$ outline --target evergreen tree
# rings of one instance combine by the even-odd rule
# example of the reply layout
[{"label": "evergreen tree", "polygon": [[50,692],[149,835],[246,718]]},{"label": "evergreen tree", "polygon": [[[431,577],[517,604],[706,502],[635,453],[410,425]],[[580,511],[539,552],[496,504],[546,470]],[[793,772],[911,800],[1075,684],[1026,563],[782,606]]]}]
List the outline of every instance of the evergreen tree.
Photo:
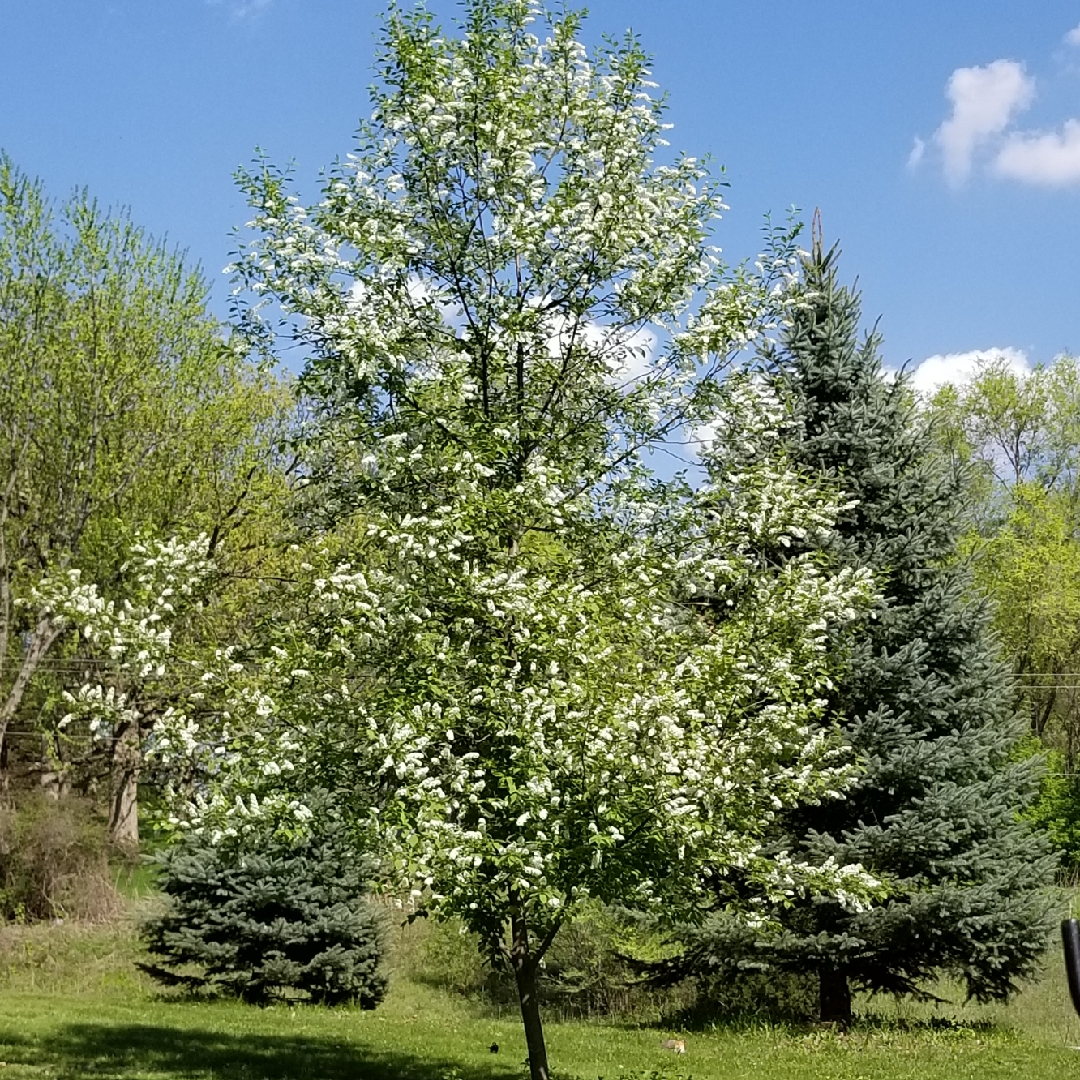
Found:
[{"label": "evergreen tree", "polygon": [[859,343],[859,297],[837,281],[836,248],[824,255],[819,241],[803,267],[805,291],[779,346],[766,356],[770,378],[792,405],[790,453],[795,464],[835,483],[850,499],[823,553],[843,566],[871,569],[881,596],[862,633],[836,644],[847,653],[844,674],[831,692],[828,713],[841,725],[863,765],[861,777],[842,799],[802,806],[784,816],[778,843],[799,859],[862,864],[884,879],[888,896],[856,912],[827,897],[805,897],[770,912],[779,933],[763,936],[722,917],[699,936],[683,960],[704,971],[766,963],[773,970],[815,972],[820,978],[820,1018],[845,1023],[851,1016],[851,988],[919,995],[939,972],[961,977],[971,999],[1005,999],[1033,968],[1047,941],[1047,893],[1054,867],[1042,841],[1017,815],[1034,796],[1039,762],[1014,753],[1022,731],[1011,711],[1007,673],[996,657],[986,602],[972,594],[969,572],[956,553],[963,527],[962,478],[935,453],[908,382],[884,378],[875,332]]},{"label": "evergreen tree", "polygon": [[211,839],[198,833],[186,836],[161,857],[161,888],[167,900],[166,910],[143,925],[144,944],[162,963],[138,965],[163,984],[236,996],[251,1003],[267,1003],[274,995],[302,991],[314,1002],[331,1005],[352,1002],[374,1009],[385,993],[387,977],[382,963],[386,939],[382,920],[365,895],[364,877],[372,870],[372,860],[359,854],[340,823],[322,816],[311,831],[297,838],[271,833],[257,837]]}]

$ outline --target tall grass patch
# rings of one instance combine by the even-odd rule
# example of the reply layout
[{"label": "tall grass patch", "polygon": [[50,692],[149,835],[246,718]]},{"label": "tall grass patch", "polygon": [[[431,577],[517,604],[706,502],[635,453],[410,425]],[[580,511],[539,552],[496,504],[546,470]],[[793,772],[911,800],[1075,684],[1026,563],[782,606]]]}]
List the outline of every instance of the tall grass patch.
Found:
[{"label": "tall grass patch", "polygon": [[110,860],[111,852],[105,821],[88,800],[70,797],[57,800],[37,793],[21,796],[18,802],[0,803],[0,921],[22,923],[56,919],[100,923],[117,918],[126,910]]}]

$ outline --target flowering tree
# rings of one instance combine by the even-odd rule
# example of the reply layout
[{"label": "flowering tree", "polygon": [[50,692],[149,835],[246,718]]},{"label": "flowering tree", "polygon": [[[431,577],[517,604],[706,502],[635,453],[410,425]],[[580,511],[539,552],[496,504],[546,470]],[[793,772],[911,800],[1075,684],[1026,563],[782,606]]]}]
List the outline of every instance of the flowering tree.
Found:
[{"label": "flowering tree", "polygon": [[80,676],[60,692],[65,711],[57,726],[62,733],[76,722],[83,722],[92,740],[112,743],[109,823],[112,840],[131,849],[138,846],[137,790],[144,741],[157,720],[164,726],[170,745],[189,720],[170,700],[177,697],[166,689],[166,674],[176,681],[174,646],[175,626],[210,571],[206,535],[191,541],[135,541],[128,560],[121,568],[122,598],[106,598],[97,582],[85,581],[79,568],[41,577],[18,603],[31,608],[54,629],[58,638],[67,635],[85,643],[96,655],[76,665]]},{"label": "flowering tree", "polygon": [[[305,384],[313,404],[308,470],[311,512],[359,522],[353,557],[312,556],[294,585],[293,611],[258,670],[227,662],[207,680],[223,688],[236,742],[219,755],[220,787],[197,807],[195,827],[240,831],[251,816],[276,812],[289,827],[303,827],[305,785],[362,790],[393,875],[437,914],[458,914],[515,973],[533,1078],[548,1076],[535,985],[536,968],[561,925],[588,896],[686,912],[736,863],[769,896],[825,887],[855,898],[870,884],[856,867],[800,867],[757,843],[770,816],[791,800],[831,797],[844,785],[848,764],[813,719],[827,681],[822,631],[851,619],[869,589],[864,575],[831,576],[805,558],[771,572],[756,555],[792,536],[828,529],[835,507],[762,447],[775,407],[748,381],[717,378],[740,350],[773,325],[792,252],[782,237],[758,273],[726,270],[705,244],[722,203],[702,164],[687,156],[656,165],[664,126],[641,50],[633,40],[586,54],[573,13],[547,22],[524,0],[468,0],[460,38],[443,37],[426,13],[388,15],[373,119],[360,130],[358,151],[329,174],[321,203],[307,210],[269,164],[240,178],[255,209],[254,236],[236,261],[242,319],[268,350],[283,336],[309,353]],[[698,490],[651,474],[647,454],[706,424],[752,441],[745,468],[717,464],[714,483]]]},{"label": "flowering tree", "polygon": [[[55,206],[41,186],[0,153],[0,787],[7,787],[8,773],[40,740],[60,755],[49,702],[68,687],[68,676],[85,655],[72,655],[71,623],[58,622],[31,597],[34,588],[71,588],[70,573],[120,603],[127,582],[122,566],[139,561],[132,539],[206,533],[206,553],[227,557],[230,571],[241,570],[244,546],[264,549],[286,481],[273,445],[293,400],[292,389],[250,363],[243,350],[232,348],[206,310],[206,281],[165,245],[151,239],[123,213],[106,212],[84,191]],[[231,582],[216,610],[241,608],[241,586]],[[128,759],[128,743],[119,739],[110,744]],[[113,838],[131,843],[135,836],[122,830]]]}]

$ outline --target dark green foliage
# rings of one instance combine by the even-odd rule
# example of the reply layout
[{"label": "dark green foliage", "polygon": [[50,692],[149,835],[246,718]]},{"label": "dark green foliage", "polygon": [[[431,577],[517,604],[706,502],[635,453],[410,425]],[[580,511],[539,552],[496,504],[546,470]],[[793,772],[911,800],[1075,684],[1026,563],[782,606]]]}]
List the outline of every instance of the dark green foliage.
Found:
[{"label": "dark green foliage", "polygon": [[244,847],[233,842],[214,845],[199,838],[188,838],[162,856],[161,887],[168,900],[168,911],[144,925],[143,938],[149,951],[162,959],[163,965],[143,965],[144,969],[165,984],[226,993],[254,1003],[264,1003],[276,993],[302,991],[319,1004],[354,1002],[371,1009],[383,999],[387,980],[381,966],[384,949],[384,930],[379,915],[364,898],[365,861],[357,856],[342,828],[331,825],[303,841],[272,838]]},{"label": "dark green foliage", "polygon": [[[1047,774],[1043,777],[1038,798],[1027,811],[1026,817],[1044,831],[1055,850],[1059,853],[1062,872],[1073,880],[1080,871],[1080,774],[1067,771],[1065,756],[1057,750],[1046,750]],[[1040,745],[1036,736],[1029,736],[1026,742],[1033,745],[1032,752]]]},{"label": "dark green foliage", "polygon": [[644,931],[614,909],[594,903],[560,931],[547,955],[538,980],[538,987],[545,1004],[558,1009],[563,1016],[601,1016],[654,1014],[669,1003],[643,983],[633,963],[637,957],[656,955],[659,949],[658,934]]},{"label": "dark green foliage", "polygon": [[[641,976],[652,960],[671,951],[665,933],[629,914],[594,901],[561,929],[545,956],[543,967],[538,971],[537,990],[543,1006],[563,1017],[634,1017],[640,1020],[688,1012],[695,1001],[697,986],[689,981],[659,990]],[[513,974],[502,965],[492,966],[479,938],[456,920],[440,921],[418,920],[411,930],[402,968],[413,981],[501,1005],[516,1003],[517,995]]]},{"label": "dark green foliage", "polygon": [[844,1020],[850,1016],[850,987],[917,995],[940,971],[955,974],[977,1001],[1006,998],[1033,969],[1047,942],[1047,891],[1054,869],[1045,844],[1019,816],[1035,796],[1040,762],[1014,753],[1023,726],[1012,717],[1008,681],[990,637],[986,604],[972,593],[969,573],[956,554],[963,527],[963,480],[936,455],[907,381],[884,379],[875,334],[858,341],[859,297],[837,283],[834,251],[823,255],[819,245],[804,265],[805,295],[779,348],[766,358],[774,383],[791,404],[794,418],[790,449],[795,465],[838,486],[854,502],[840,517],[835,541],[825,555],[840,565],[871,568],[882,599],[858,636],[841,644],[846,670],[831,696],[830,715],[840,723],[863,765],[862,776],[843,798],[789,813],[775,841],[801,860],[861,863],[886,880],[889,897],[858,914],[821,898],[804,898],[770,913],[782,929],[773,935],[752,934],[723,919],[694,940],[688,966],[734,975],[747,960],[781,970],[818,974],[822,1018]]}]

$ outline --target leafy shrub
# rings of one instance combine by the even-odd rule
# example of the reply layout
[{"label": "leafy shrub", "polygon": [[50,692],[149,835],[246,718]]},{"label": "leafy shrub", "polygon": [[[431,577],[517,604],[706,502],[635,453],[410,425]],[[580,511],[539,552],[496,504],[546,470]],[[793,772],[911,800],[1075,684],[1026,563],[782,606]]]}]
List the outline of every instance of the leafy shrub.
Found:
[{"label": "leafy shrub", "polygon": [[1025,816],[1046,833],[1055,850],[1059,853],[1061,870],[1068,879],[1074,880],[1080,872],[1080,773],[1067,773],[1065,756],[1056,750],[1043,748],[1037,738],[1031,736],[1022,743],[1018,756],[1029,756],[1036,753],[1045,754],[1046,771],[1041,781],[1039,796],[1026,812]]},{"label": "leafy shrub", "polygon": [[99,922],[116,917],[123,909],[123,901],[115,889],[109,859],[111,851],[105,821],[86,800],[70,797],[54,800],[36,792],[21,795],[17,803],[0,804],[0,921],[28,922],[58,919]]},{"label": "leafy shrub", "polygon": [[775,940],[776,927],[755,929],[736,913],[721,911],[711,916],[700,926],[683,928],[679,935],[684,948],[673,956],[636,965],[658,986],[677,985],[693,988],[696,994],[692,1003],[678,1018],[685,1026],[694,1027],[718,1022],[743,1023],[750,1021],[799,1021],[814,1017],[818,1007],[818,977],[813,970],[792,970],[770,963],[762,954],[762,945]]},{"label": "leafy shrub", "polygon": [[[646,984],[629,958],[652,959],[664,951],[660,935],[613,909],[595,902],[559,932],[546,955],[538,976],[538,991],[544,1006],[568,1017],[599,1016],[647,1016],[652,1019],[669,1012],[686,1010],[693,1001],[693,985],[679,986],[657,990]],[[451,919],[439,922],[421,920],[427,924],[412,931],[418,939],[409,947],[404,966],[411,979],[470,997],[480,997],[498,1004],[516,1004],[517,998],[513,977],[500,967],[493,969],[487,962],[477,936],[466,931],[460,921]]]},{"label": "leafy shrub", "polygon": [[666,952],[662,935],[618,909],[594,902],[560,931],[547,955],[539,983],[545,1001],[559,1009],[565,1016],[630,1015],[652,1019],[687,1007],[693,997],[693,987],[675,985],[659,991],[643,980],[639,971],[642,961],[657,959]]},{"label": "leafy shrub", "polygon": [[467,931],[459,919],[436,920],[418,919],[406,928],[401,941],[395,949],[395,957],[409,978],[416,982],[470,998],[478,997],[500,1002],[511,1001],[510,990],[513,982],[493,971],[486,961],[476,935]]},{"label": "leafy shrub", "polygon": [[264,1003],[275,995],[300,990],[319,1004],[355,1003],[373,1009],[385,994],[386,976],[382,969],[385,936],[382,918],[364,896],[364,879],[369,862],[355,850],[343,828],[331,822],[303,840],[265,836],[258,844],[229,841],[216,845],[198,837],[189,837],[159,857],[161,887],[167,899],[167,911],[144,924],[142,935],[147,948],[163,963],[139,965],[162,983],[235,996],[252,1003]]}]

